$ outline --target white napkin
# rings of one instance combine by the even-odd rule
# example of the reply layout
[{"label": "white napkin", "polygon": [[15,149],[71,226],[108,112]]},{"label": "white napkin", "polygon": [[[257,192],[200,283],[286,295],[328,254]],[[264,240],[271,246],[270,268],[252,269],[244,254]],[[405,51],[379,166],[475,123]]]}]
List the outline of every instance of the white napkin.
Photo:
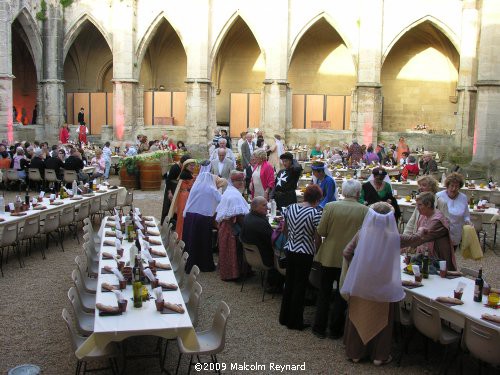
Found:
[{"label": "white napkin", "polygon": [[14,203],[9,203],[9,210],[12,212],[14,212],[15,208]]},{"label": "white napkin", "polygon": [[51,194],[49,199],[54,200],[55,200],[56,196],[55,194]]},{"label": "white napkin", "polygon": [[145,229],[144,228],[139,220],[136,220],[135,223],[139,230]]},{"label": "white napkin", "polygon": [[133,261],[134,262],[135,257],[138,253],[138,250],[136,246],[134,245],[132,245],[129,250],[129,260],[131,263],[131,265]]},{"label": "white napkin", "polygon": [[120,281],[123,281],[124,279],[124,277],[120,271],[115,267],[113,267],[112,271],[117,277]]},{"label": "white napkin", "polygon": [[116,238],[118,239],[122,239],[123,238],[123,234],[122,234],[121,230],[117,229],[115,229]]},{"label": "white napkin", "polygon": [[156,280],[155,279],[155,277],[152,272],[149,268],[145,268],[143,271],[143,272],[150,281]]},{"label": "white napkin", "polygon": [[114,293],[117,299],[117,301],[125,300],[125,298],[120,290],[113,290],[112,292]]},{"label": "white napkin", "polygon": [[162,302],[163,300],[162,287],[158,287],[154,289],[153,288],[153,292],[158,302]]},{"label": "white napkin", "polygon": [[142,214],[140,213],[140,209],[137,207],[135,207],[135,213],[138,215]]},{"label": "white napkin", "polygon": [[45,192],[43,191],[41,191],[39,195],[40,198],[43,198],[45,196]]},{"label": "white napkin", "polygon": [[420,267],[417,265],[413,265],[412,268],[413,272],[415,276],[420,276]]},{"label": "white napkin", "polygon": [[[144,241],[146,240],[141,240],[141,245],[143,250],[149,250],[151,247],[149,243],[150,242]],[[141,233],[142,235],[142,230]]]},{"label": "white napkin", "polygon": [[117,238],[115,240],[115,246],[117,251],[121,249],[121,240]]},{"label": "white napkin", "polygon": [[117,228],[121,228],[119,217],[120,216],[115,215],[115,227]]},{"label": "white napkin", "polygon": [[31,201],[32,204],[34,205],[38,203],[38,202],[37,198],[33,197]]},{"label": "white napkin", "polygon": [[143,239],[144,237],[144,235],[141,229],[138,229],[137,234],[139,239]]},{"label": "white napkin", "polygon": [[143,248],[141,252],[144,257],[145,257],[147,261],[152,261],[153,259],[148,249]]},{"label": "white napkin", "polygon": [[459,281],[455,290],[457,292],[463,291],[465,289],[466,285],[464,282],[460,281],[460,283]]},{"label": "white napkin", "polygon": [[446,260],[442,260],[444,261],[439,261],[440,270],[443,271],[447,270],[446,269]]}]

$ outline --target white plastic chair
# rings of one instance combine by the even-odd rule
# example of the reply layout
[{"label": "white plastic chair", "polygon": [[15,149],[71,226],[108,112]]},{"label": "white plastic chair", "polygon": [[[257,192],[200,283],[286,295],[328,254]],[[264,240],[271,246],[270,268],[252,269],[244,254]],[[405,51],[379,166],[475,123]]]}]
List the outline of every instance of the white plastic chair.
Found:
[{"label": "white plastic chair", "polygon": [[[255,270],[260,271],[261,277],[261,284],[263,291],[262,297],[262,301],[264,301],[265,291],[265,285],[264,283],[266,279],[268,271],[273,268],[265,265],[264,264],[258,248],[257,246],[242,242],[245,261]],[[240,292],[242,291],[246,280],[246,276],[242,283]]]},{"label": "white plastic chair", "polygon": [[[49,241],[49,237],[52,237],[56,242],[56,246],[59,245],[64,253],[64,249],[62,237],[60,229],[60,211],[55,211],[57,212],[52,212],[46,215],[44,219],[40,224],[40,233],[45,235],[46,248],[48,251]],[[57,231],[58,238],[53,237],[52,234]]]},{"label": "white plastic chair", "polygon": [[23,266],[21,259],[21,256],[19,248],[18,237],[18,222],[3,225],[2,235],[0,238],[0,270],[3,278],[3,270],[2,266],[3,260],[4,249],[7,248],[7,257],[8,255],[8,247],[12,246],[18,258],[21,269]]},{"label": "white plastic chair", "polygon": [[89,213],[92,220],[94,219],[96,215],[98,215],[101,209],[101,197],[97,196],[90,200],[90,211]]},{"label": "white plastic chair", "polygon": [[[77,359],[75,373],[79,375],[83,364],[84,374],[90,371],[98,371],[111,369],[113,374],[119,374],[119,368],[116,359],[119,355],[118,347],[116,343],[112,342],[103,349],[94,348],[89,354],[82,359]],[[75,331],[73,319],[65,307],[62,311],[62,317],[65,322],[68,332],[71,344],[72,351],[76,352],[79,348],[86,341],[87,337],[82,336]],[[110,367],[88,370],[87,369],[87,362],[90,360],[102,360],[109,359]]]},{"label": "white plastic chair", "polygon": [[82,305],[84,311],[90,313],[94,313],[95,309],[96,298],[96,294],[92,293],[86,292],[82,283],[78,270],[74,269],[71,276],[75,286]]},{"label": "white plastic chair", "polygon": [[186,273],[185,269],[187,261],[189,254],[186,252],[184,252],[181,257],[179,264],[176,271],[174,271],[174,275],[176,278],[178,285],[182,286],[183,285]]},{"label": "white plastic chair", "polygon": [[78,179],[78,176],[76,171],[72,170],[64,170],[63,175],[63,179],[64,183],[68,184],[72,184],[73,182],[74,181]]},{"label": "white plastic chair", "polygon": [[466,317],[465,320],[465,325],[462,339],[463,345],[470,353],[473,357],[477,358],[480,362],[489,364],[495,367],[500,366],[500,333],[499,331],[487,326],[478,320],[473,320]]},{"label": "white plastic chair", "polygon": [[[26,219],[22,228],[19,233],[18,238],[20,245],[25,241],[27,247],[27,251],[30,255],[31,249],[33,243],[36,239],[40,232],[40,215],[35,215],[37,216],[31,217]],[[42,254],[42,258],[45,259],[45,252],[42,245],[40,248]]]},{"label": "white plastic chair", "polygon": [[86,276],[87,270],[83,260],[81,256],[76,256],[75,260],[82,284],[86,292],[95,294],[97,289],[97,281],[99,281],[95,278],[92,278],[87,275]]},{"label": "white plastic chair", "polygon": [[[177,340],[179,352],[179,357],[176,370],[177,375],[179,370],[182,355],[186,354],[190,356],[189,371],[193,365],[193,356],[210,355],[213,363],[218,363],[216,355],[225,349],[225,341],[227,321],[230,314],[230,310],[227,304],[223,301],[221,301],[215,314],[213,321],[212,326],[209,330],[198,332],[196,333],[197,339],[190,342],[184,342],[182,337],[178,337]],[[194,342],[194,346],[189,345]]]},{"label": "white plastic chair", "polygon": [[70,206],[68,206],[62,208],[60,216],[60,226],[63,239],[64,239],[64,230],[66,227],[70,227],[74,221],[75,212],[74,207]]},{"label": "white plastic chair", "polygon": [[77,240],[78,244],[79,242],[78,233],[78,229],[79,223],[83,223],[83,220],[89,216],[90,206],[90,202],[86,201],[87,202],[82,202],[79,206],[77,211],[74,216],[74,220],[72,224],[74,227],[74,236]]},{"label": "white plastic chair", "polygon": [[195,284],[200,273],[200,268],[196,265],[194,265],[191,269],[191,271],[188,276],[185,285],[181,288],[181,292],[183,299],[186,304],[189,302],[193,286]]},{"label": "white plastic chair", "polygon": [[90,314],[85,312],[82,305],[81,301],[75,287],[71,287],[68,291],[68,297],[71,303],[73,310],[74,315],[76,319],[77,327],[78,330],[82,335],[87,336],[91,335],[93,333],[94,321],[94,314]]}]

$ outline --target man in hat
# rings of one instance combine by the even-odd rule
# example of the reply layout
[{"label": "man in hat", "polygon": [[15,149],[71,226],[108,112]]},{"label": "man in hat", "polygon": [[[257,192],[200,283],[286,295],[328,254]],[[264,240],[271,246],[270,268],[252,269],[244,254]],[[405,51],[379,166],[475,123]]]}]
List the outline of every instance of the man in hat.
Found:
[{"label": "man in hat", "polygon": [[323,191],[323,199],[320,203],[318,207],[319,208],[323,209],[327,203],[331,202],[336,200],[335,195],[336,186],[335,182],[332,177],[326,175],[325,170],[325,164],[322,162],[314,162],[311,167],[312,168],[313,174],[317,181],[317,183]]},{"label": "man in hat", "polygon": [[297,186],[302,170],[302,168],[297,161],[293,159],[293,155],[289,152],[285,152],[279,157],[284,166],[285,167],[278,172],[275,181],[275,187],[273,192],[278,210],[293,203],[297,203],[296,190]]}]

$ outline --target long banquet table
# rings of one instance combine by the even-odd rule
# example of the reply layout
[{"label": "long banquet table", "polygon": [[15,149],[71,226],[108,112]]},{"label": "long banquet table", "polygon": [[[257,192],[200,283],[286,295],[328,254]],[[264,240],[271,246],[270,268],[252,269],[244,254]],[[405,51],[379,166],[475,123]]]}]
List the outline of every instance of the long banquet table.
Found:
[{"label": "long banquet table", "polygon": [[[442,278],[438,275],[429,275],[429,278],[422,281],[423,286],[411,289],[404,287],[407,297],[415,296],[419,297],[439,310],[441,318],[463,329],[465,322],[465,318],[471,318],[479,321],[483,324],[500,332],[500,325],[480,318],[483,314],[500,315],[496,310],[485,306],[488,297],[484,295],[481,303],[473,301],[474,287],[475,281],[465,277],[460,277],[452,279]],[[459,282],[466,284],[463,293],[462,300],[465,304],[461,305],[450,306],[434,300],[438,297],[453,297],[453,292]],[[414,280],[414,276],[402,272],[402,280]],[[404,268],[403,257],[401,257],[401,267]],[[488,274],[484,278],[487,281]]]},{"label": "long banquet table", "polygon": [[[131,285],[127,285],[126,289],[121,292],[128,301],[127,310],[122,315],[112,316],[100,316],[97,308],[95,314],[94,331],[78,349],[75,354],[80,359],[91,353],[94,348],[103,348],[111,342],[116,341],[121,341],[129,337],[147,335],[157,336],[169,339],[182,336],[184,341],[196,343],[196,335],[179,288],[173,291],[164,291],[163,296],[166,301],[182,305],[184,309],[184,314],[162,314],[156,311],[155,303],[153,299],[143,302],[142,308],[134,308],[132,299],[133,293]],[[102,270],[105,265],[117,267],[115,259],[105,260],[101,257],[102,250],[117,256],[115,247],[104,245],[106,239],[114,241],[114,237],[105,237],[105,223],[111,218],[107,217],[102,223],[99,233],[101,234],[101,245],[99,255],[99,269],[96,298],[96,303],[101,303],[107,305],[116,306],[117,302],[114,293],[101,291],[101,286],[104,281],[114,285],[118,284],[118,278],[113,274],[102,274]],[[157,276],[160,280],[178,285],[173,270],[157,271]],[[124,251],[123,261],[129,262],[129,250],[133,242],[122,241],[122,247]],[[167,256],[156,258],[156,260],[165,263],[171,263]],[[152,249],[166,251],[163,245],[152,245]],[[157,241],[161,242],[161,237],[148,235]],[[152,294],[149,284],[148,291]],[[153,230],[158,231],[157,225]]]}]

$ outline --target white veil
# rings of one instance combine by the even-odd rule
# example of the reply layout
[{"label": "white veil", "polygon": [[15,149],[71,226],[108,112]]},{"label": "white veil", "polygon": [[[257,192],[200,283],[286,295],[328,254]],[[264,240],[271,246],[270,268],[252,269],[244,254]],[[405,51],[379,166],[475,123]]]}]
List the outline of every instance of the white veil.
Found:
[{"label": "white veil", "polygon": [[206,216],[213,216],[222,195],[218,191],[215,182],[215,176],[208,172],[204,172],[199,174],[191,189],[183,214],[184,218],[188,212],[200,214]]},{"label": "white veil", "polygon": [[240,191],[233,186],[229,179],[228,181],[229,183],[225,191],[222,196],[221,200],[216,210],[216,221],[219,223],[224,220],[239,215],[246,215],[249,211],[248,204],[243,197]]},{"label": "white veil", "polygon": [[342,288],[340,293],[378,302],[397,302],[403,299],[405,295],[402,287],[400,263],[400,237],[394,215],[392,211],[386,214],[380,214],[370,209],[365,217],[364,221],[359,233],[358,242]]}]

